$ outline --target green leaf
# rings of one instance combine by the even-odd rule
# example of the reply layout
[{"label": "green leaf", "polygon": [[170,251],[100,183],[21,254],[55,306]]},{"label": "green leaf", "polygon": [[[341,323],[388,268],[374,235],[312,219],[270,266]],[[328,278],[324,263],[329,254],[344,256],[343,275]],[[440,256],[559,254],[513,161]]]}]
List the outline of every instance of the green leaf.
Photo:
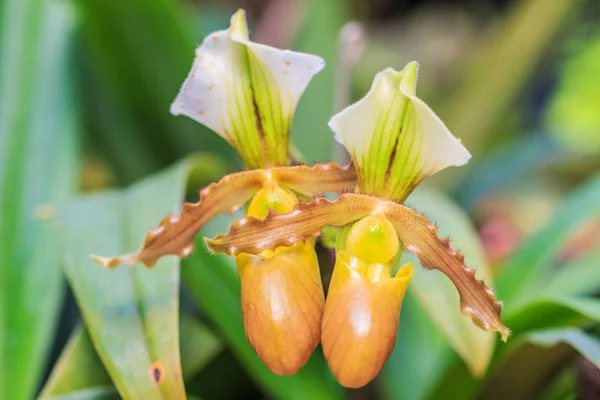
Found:
[{"label": "green leaf", "polygon": [[[186,76],[194,58],[194,49],[201,40],[200,29],[191,28],[198,22],[192,19],[195,13],[185,9],[181,2],[162,0],[131,0],[126,2],[110,0],[76,0],[82,15],[85,87],[93,94],[85,99],[94,135],[92,139],[118,169],[118,178],[123,182],[130,182],[195,150],[214,151],[236,158],[227,143],[214,133],[191,119],[182,117],[176,118],[169,113],[169,108]],[[136,157],[131,157],[132,150],[136,152]]]},{"label": "green leaf", "polygon": [[121,398],[118,394],[114,387],[108,387],[104,388],[98,388],[86,389],[72,393],[63,395],[55,396],[46,399],[51,400],[120,400]]},{"label": "green leaf", "polygon": [[600,141],[597,134],[600,123],[600,114],[596,111],[600,105],[600,34],[596,33],[584,41],[572,55],[564,62],[556,91],[546,112],[547,124],[553,129],[552,133],[566,145],[582,152],[600,152]]},{"label": "green leaf", "polygon": [[193,377],[218,356],[222,351],[224,347],[220,339],[202,323],[197,319],[182,313],[180,323],[180,340],[182,373],[185,381]]},{"label": "green leaf", "polygon": [[575,353],[569,346],[562,344],[551,348],[538,346],[524,340],[510,341],[509,346],[512,350],[494,369],[478,392],[477,398],[486,399],[539,399],[540,389],[544,388],[552,377],[573,359]]},{"label": "green leaf", "polygon": [[114,386],[94,348],[89,335],[83,325],[79,325],[73,332],[59,359],[55,365],[50,377],[40,395],[40,399],[50,399],[63,398],[67,396],[79,396],[84,397],[90,393],[106,395],[112,394],[117,395]]},{"label": "green leaf", "polygon": [[[482,330],[473,324],[470,319],[461,313],[458,293],[455,287],[443,274],[420,272],[414,275],[409,291],[417,300],[423,310],[428,314],[456,351],[465,361],[474,375],[479,376],[483,374],[487,368],[494,350],[495,341],[494,334]],[[478,279],[486,279],[488,285],[492,288],[491,275],[489,267],[484,257],[480,241],[466,214],[441,193],[425,187],[420,187],[408,198],[407,203],[426,215],[438,226],[440,236],[450,236],[452,247],[459,250],[464,254],[466,265],[476,268]],[[405,257],[416,265],[420,265],[418,259],[411,253],[405,253]]]},{"label": "green leaf", "polygon": [[543,286],[543,292],[552,295],[570,296],[573,295],[577,296],[593,294],[600,290],[600,275],[597,268],[600,264],[600,248],[595,248],[585,252],[574,259],[561,266],[559,270],[554,273],[550,281]]},{"label": "green leaf", "polygon": [[[249,374],[261,388],[273,398],[282,399],[338,399],[341,395],[338,385],[332,381],[322,355],[316,352],[306,366],[297,373],[289,376],[278,376],[269,371],[250,347],[245,336],[240,308],[240,285],[233,259],[222,255],[211,255],[205,249],[202,239],[198,237],[194,253],[183,261],[182,273],[187,288],[220,330],[225,340]],[[222,216],[215,219],[205,226],[201,235],[210,237],[226,231],[231,217]]]},{"label": "green leaf", "polygon": [[390,357],[376,381],[381,390],[384,399],[392,400],[397,399],[409,399],[413,400],[426,399],[443,375],[455,357],[448,341],[430,319],[422,314],[422,310],[412,295],[407,295],[402,306],[400,324],[394,349]]},{"label": "green leaf", "polygon": [[572,328],[561,329],[533,332],[528,335],[527,340],[532,343],[537,345],[546,347],[555,346],[561,343],[565,343],[569,345],[600,369],[600,340],[579,329]]},{"label": "green leaf", "polygon": [[545,0],[528,0],[511,3],[511,8],[504,19],[495,25],[491,24],[488,32],[480,41],[480,47],[473,52],[473,59],[469,60],[462,73],[462,80],[452,96],[445,102],[446,106],[440,110],[440,115],[452,132],[456,132],[471,152],[476,152],[486,144],[485,138],[492,134],[507,112],[513,105],[533,74],[548,48],[556,43],[555,39],[570,17],[584,2],[567,0],[556,0],[549,3]]},{"label": "green leaf", "polygon": [[185,398],[181,373],[178,333],[179,260],[174,257],[164,259],[150,271],[142,266],[112,270],[102,269],[92,261],[89,254],[122,254],[137,249],[148,230],[167,214],[177,211],[180,206],[188,177],[194,169],[203,168],[205,176],[210,173],[212,159],[198,158],[186,160],[123,191],[111,191],[80,198],[62,209],[61,231],[64,247],[65,271],[95,347],[121,396],[126,399]]},{"label": "green leaf", "polygon": [[[40,399],[54,400],[58,398],[88,398],[85,396],[104,396],[120,398],[97,353],[90,337],[83,325],[79,325],[73,332],[40,396]],[[222,343],[201,322],[184,313],[180,321],[180,333],[182,374],[185,380],[192,377],[213,360],[222,351]]]},{"label": "green leaf", "polygon": [[324,58],[327,64],[323,71],[315,76],[300,100],[297,111],[294,118],[292,130],[292,139],[307,161],[325,162],[331,159],[335,137],[326,124],[334,113],[334,79],[337,67],[336,63],[338,37],[339,31],[348,18],[347,11],[350,7],[347,0],[331,0],[327,1],[311,0],[308,3],[308,11],[305,21],[293,50],[316,54]]},{"label": "green leaf", "polygon": [[10,0],[0,3],[0,105],[0,217],[0,371],[0,398],[19,400],[32,398],[46,362],[49,348],[52,342],[63,292],[63,283],[53,229],[52,216],[57,205],[73,192],[76,180],[76,163],[77,143],[75,135],[78,129],[77,110],[72,82],[74,71],[70,68],[71,50],[75,19],[68,3],[56,1]]},{"label": "green leaf", "polygon": [[532,330],[559,327],[583,325],[592,322],[600,322],[600,300],[594,298],[584,297],[564,297],[558,296],[548,297],[540,296],[540,297],[517,309],[508,309],[505,316],[507,323],[509,323],[515,335]]},{"label": "green leaf", "polygon": [[556,212],[554,217],[538,234],[526,241],[519,251],[508,262],[497,279],[496,287],[499,298],[503,299],[508,307],[517,307],[536,295],[551,278],[552,274],[553,261],[564,247],[571,234],[585,222],[600,215],[600,174],[589,181],[569,195]]}]

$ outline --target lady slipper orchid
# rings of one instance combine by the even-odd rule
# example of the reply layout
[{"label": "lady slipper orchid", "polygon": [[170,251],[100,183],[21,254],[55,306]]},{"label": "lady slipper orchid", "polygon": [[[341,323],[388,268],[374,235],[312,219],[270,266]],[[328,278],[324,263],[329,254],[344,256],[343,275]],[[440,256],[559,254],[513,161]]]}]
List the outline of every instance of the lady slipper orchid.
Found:
[{"label": "lady slipper orchid", "polygon": [[[461,310],[483,329],[498,332],[505,341],[510,333],[500,319],[501,306],[492,292],[464,263],[463,256],[450,248],[449,240],[438,237],[436,227],[425,217],[402,204],[417,184],[444,167],[464,165],[471,156],[427,105],[416,96],[418,63],[409,63],[401,72],[389,68],[379,73],[367,95],[332,118],[329,125],[349,152],[353,162],[345,168],[334,163],[289,167],[289,130],[297,102],[309,81],[324,65],[320,57],[277,49],[250,41],[243,10],[232,16],[230,29],[210,34],[196,51],[195,63],[172,107],[173,114],[184,114],[213,129],[236,149],[248,170],[228,175],[201,190],[198,203],[185,203],[180,214],[168,216],[147,234],[142,250],[137,253],[114,258],[94,257],[104,268],[141,262],[150,268],[164,255],[188,256],[193,250],[195,234],[215,215],[233,212],[248,203],[247,216],[231,225],[229,233],[206,241],[209,250],[235,256],[241,283],[241,306],[246,338],[263,362],[276,374],[292,374],[302,367],[320,340],[331,371],[343,386],[360,387],[376,377],[394,347],[401,305],[415,267],[408,263],[393,272],[403,250],[416,253],[425,269],[436,269],[448,276],[459,292]],[[313,240],[328,226],[340,227],[335,265],[326,301],[324,297]],[[333,202],[323,197],[325,191],[342,193]]]},{"label": "lady slipper orchid", "polygon": [[[185,204],[181,214],[167,217],[147,235],[143,249],[137,254],[111,258],[94,257],[104,267],[141,262],[151,268],[162,255],[173,254],[184,257],[192,252],[195,233],[209,220],[217,214],[233,212],[250,200],[248,215],[262,220],[271,211],[283,213],[293,210],[299,195],[309,197],[317,193],[350,189],[356,183],[353,168],[341,168],[335,164],[321,165],[311,168],[301,166],[286,168],[289,163],[289,132],[293,115],[299,99],[313,75],[322,69],[325,62],[318,56],[277,49],[250,41],[244,12],[240,10],[232,16],[230,29],[210,34],[197,50],[192,69],[171,108],[173,114],[184,114],[209,127],[227,140],[239,153],[248,171],[230,175],[202,190],[199,203]],[[313,244],[309,242],[260,253],[256,255],[241,253],[236,258],[241,284],[241,305],[246,336],[251,346],[267,366],[276,374],[293,374],[304,365],[319,342],[324,298],[318,263]]]},{"label": "lady slipper orchid", "polygon": [[336,263],[329,288],[322,329],[322,347],[332,372],[341,384],[347,387],[362,387],[377,375],[392,351],[396,336],[400,310],[406,289],[415,268],[409,263],[405,264],[392,276],[393,262],[399,252],[399,241],[392,224],[382,216],[368,216],[353,224],[347,235],[345,250],[338,249]]},{"label": "lady slipper orchid", "polygon": [[212,251],[236,255],[240,252],[254,253],[319,236],[323,228],[328,225],[341,227],[336,263],[325,306],[321,337],[323,349],[331,370],[341,384],[348,387],[362,387],[377,375],[394,347],[401,304],[413,270],[411,264],[401,267],[394,276],[392,270],[403,249],[416,253],[425,268],[439,270],[449,277],[459,292],[462,310],[481,328],[499,332],[505,341],[510,333],[500,320],[501,305],[495,300],[493,292],[482,281],[475,279],[475,270],[465,267],[463,256],[450,248],[448,239],[438,238],[436,227],[424,217],[402,204],[414,188],[427,177],[446,167],[464,165],[471,155],[426,104],[416,96],[418,64],[413,61],[401,71],[388,69],[379,73],[367,95],[332,118],[329,124],[338,139],[348,149],[357,172],[357,184],[354,193],[342,193],[335,202],[319,196],[307,203],[298,203],[293,211],[279,215],[269,215],[264,222],[248,217],[233,224],[228,235],[205,241]]}]

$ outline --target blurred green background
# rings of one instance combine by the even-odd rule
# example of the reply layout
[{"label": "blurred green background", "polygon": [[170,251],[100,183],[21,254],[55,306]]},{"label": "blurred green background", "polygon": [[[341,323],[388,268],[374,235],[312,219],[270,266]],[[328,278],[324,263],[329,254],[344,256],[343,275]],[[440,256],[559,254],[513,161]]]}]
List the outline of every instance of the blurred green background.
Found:
[{"label": "blurred green background", "polygon": [[[0,400],[43,399],[177,399],[183,397],[209,399],[555,399],[600,399],[600,70],[600,3],[596,0],[236,0],[0,0]],[[140,267],[103,271],[88,258],[90,253],[110,255],[137,250],[147,230],[206,184],[242,167],[238,158],[219,136],[189,119],[171,116],[168,109],[189,69],[195,48],[209,32],[227,27],[231,13],[246,8],[253,41],[318,54],[327,60],[327,68],[316,76],[301,100],[291,133],[298,152],[308,164],[339,158],[327,122],[332,114],[367,91],[376,72],[390,66],[399,69],[412,59],[421,62],[419,92],[474,155],[467,167],[443,171],[410,197],[408,203],[431,218],[504,301],[503,320],[514,332],[507,345],[474,327],[458,310],[458,296],[443,276],[419,270],[404,302],[396,349],[379,377],[365,388],[347,391],[336,384],[318,349],[306,367],[293,377],[275,377],[260,362],[245,341],[239,308],[239,282],[230,258],[207,255],[200,237],[194,254],[183,262],[167,257],[150,272]],[[362,22],[364,30],[349,46],[340,45],[340,29],[350,20]],[[224,233],[234,217],[226,216],[212,221],[201,234]],[[157,358],[168,374],[160,386],[151,381]],[[325,286],[331,270],[326,248],[320,248]]]}]

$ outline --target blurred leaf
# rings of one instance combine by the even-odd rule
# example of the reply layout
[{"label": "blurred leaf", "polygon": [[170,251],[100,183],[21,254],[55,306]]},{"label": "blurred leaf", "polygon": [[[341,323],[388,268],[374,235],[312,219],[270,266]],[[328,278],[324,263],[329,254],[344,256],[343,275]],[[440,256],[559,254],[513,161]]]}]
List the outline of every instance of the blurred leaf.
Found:
[{"label": "blurred leaf", "polygon": [[490,400],[519,399],[537,399],[539,393],[566,364],[570,360],[575,356],[575,352],[567,345],[562,344],[549,348],[539,346],[519,340],[508,344],[513,349],[494,369],[479,392],[476,398]]},{"label": "blurred leaf", "polygon": [[240,286],[233,258],[222,255],[212,255],[207,252],[200,236],[212,237],[217,233],[226,232],[232,217],[220,216],[207,224],[197,239],[194,253],[183,261],[182,272],[186,286],[221,332],[225,340],[247,371],[261,388],[273,398],[282,399],[333,399],[340,398],[339,386],[331,379],[321,353],[315,352],[305,367],[295,374],[288,376],[278,376],[269,371],[250,347],[244,333],[240,305]]},{"label": "blurred leaf", "polygon": [[[470,162],[470,167],[463,178],[456,193],[457,201],[467,209],[472,209],[484,198],[516,182],[553,163],[564,162],[565,153],[556,142],[541,134],[537,134],[531,137],[524,138],[520,137],[503,147],[490,150],[484,157],[480,157]],[[509,162],[512,168],[505,168]]]},{"label": "blurred leaf", "polygon": [[55,366],[47,383],[39,399],[48,399],[65,398],[66,396],[86,398],[90,393],[106,395],[113,395],[113,399],[119,397],[102,363],[93,347],[90,337],[83,325],[79,325],[73,332],[67,344]]},{"label": "blurred leaf", "polygon": [[541,346],[547,347],[554,346],[561,343],[565,343],[569,345],[600,369],[600,341],[595,337],[588,334],[582,330],[574,328],[561,329],[533,332],[528,335],[527,340],[532,343]]},{"label": "blurred leaf", "polygon": [[555,43],[555,38],[575,9],[581,5],[584,1],[556,0],[549,2],[545,0],[527,0],[510,3],[512,7],[507,16],[490,30],[473,53],[475,58],[468,61],[463,73],[463,78],[455,92],[446,103],[448,105],[439,112],[452,132],[462,139],[471,152],[476,152],[486,144],[485,138],[491,134],[525,87],[548,48]]},{"label": "blurred leaf", "polygon": [[[69,396],[74,398],[85,397],[91,393],[95,395],[99,394],[119,398],[117,392],[100,359],[97,354],[90,337],[83,325],[79,325],[73,332],[40,396],[40,399],[53,399]],[[185,379],[195,375],[204,367],[215,358],[222,349],[222,344],[202,323],[186,314],[182,314],[180,322],[180,333],[182,374]]]},{"label": "blurred leaf", "polygon": [[548,108],[546,115],[548,123],[553,129],[555,136],[565,144],[583,152],[596,152],[600,150],[600,142],[598,134],[600,130],[600,90],[600,33],[582,42],[579,50],[569,58],[563,67],[562,75],[559,81],[558,88]]},{"label": "blurred leaf", "polygon": [[[474,375],[481,376],[486,370],[491,358],[495,343],[494,333],[486,332],[474,325],[471,320],[460,312],[460,303],[458,293],[454,285],[443,274],[421,272],[414,275],[410,290],[424,310],[431,318],[456,351],[465,361]],[[410,196],[406,203],[429,217],[438,227],[440,237],[449,236],[453,247],[460,250],[465,256],[466,264],[477,269],[477,278],[486,280],[489,286],[493,287],[489,267],[484,257],[480,241],[466,214],[441,193],[429,188],[421,186],[414,192]],[[405,257],[418,266],[419,260],[411,253],[406,253]]]},{"label": "blurred leaf", "polygon": [[108,387],[106,388],[99,388],[85,389],[72,393],[61,395],[45,398],[49,400],[120,400],[121,398],[118,394],[114,387]]},{"label": "blurred leaf", "polygon": [[529,330],[582,325],[591,321],[600,322],[600,300],[593,298],[560,297],[560,296],[549,297],[539,296],[541,297],[517,309],[508,309],[505,315],[506,320],[510,325],[515,335]]},{"label": "blurred leaf", "polygon": [[[140,266],[113,270],[102,269],[90,259],[90,253],[121,254],[136,249],[148,230],[160,219],[179,208],[189,174],[194,167],[206,169],[201,173],[210,174],[202,156],[182,162],[121,192],[112,191],[82,198],[69,204],[62,212],[62,235],[66,262],[65,271],[93,342],[121,396],[126,399],[185,398],[181,374],[178,330],[179,260],[173,257],[163,259],[152,271]],[[160,384],[154,382],[158,373]]]},{"label": "blurred leaf", "polygon": [[297,111],[294,118],[292,130],[292,139],[306,160],[310,165],[313,161],[324,162],[331,160],[333,153],[334,136],[327,124],[334,112],[334,77],[336,72],[337,42],[339,31],[348,18],[347,13],[349,6],[349,0],[332,0],[326,1],[308,0],[308,11],[305,21],[293,50],[316,54],[324,58],[327,64],[323,71],[315,76],[300,100]]},{"label": "blurred leaf", "polygon": [[129,182],[152,170],[165,165],[193,151],[215,151],[232,156],[233,152],[220,137],[203,126],[187,118],[175,118],[169,112],[169,107],[186,76],[194,58],[195,45],[203,39],[195,34],[193,14],[184,9],[180,2],[165,0],[75,0],[82,12],[86,74],[85,86],[95,95],[86,98],[92,128],[95,132],[94,141],[100,145],[111,162],[119,167],[118,176],[122,182]]},{"label": "blurred leaf", "polygon": [[[392,400],[399,399],[409,399],[413,400],[426,399],[451,363],[454,356],[448,341],[428,317],[422,314],[423,310],[416,302],[413,295],[407,295],[402,306],[400,322],[396,344],[390,357],[376,381],[381,390],[384,399]],[[413,293],[410,288],[408,294]]]},{"label": "blurred leaf", "polygon": [[481,381],[474,377],[464,362],[456,356],[445,370],[442,378],[437,381],[435,386],[430,389],[429,399],[436,399],[445,400],[451,395],[453,400],[463,399],[466,400],[476,398],[475,396]]},{"label": "blurred leaf", "polygon": [[219,355],[222,351],[224,346],[220,340],[202,323],[197,319],[182,313],[180,323],[180,341],[182,372],[184,381],[194,376]]},{"label": "blurred leaf", "polygon": [[564,368],[538,395],[538,400],[574,400],[578,399],[575,389],[578,385],[578,372],[576,368],[572,367],[568,368]]},{"label": "blurred leaf", "polygon": [[76,180],[76,165],[78,117],[72,82],[73,71],[70,67],[72,37],[75,21],[71,8],[63,1],[10,0],[0,3],[0,61],[0,227],[0,372],[0,398],[14,400],[29,399],[34,396],[53,338],[63,291],[63,283],[52,225],[56,206],[73,192]]},{"label": "blurred leaf", "polygon": [[499,298],[505,301],[506,307],[515,308],[533,298],[541,291],[552,275],[553,261],[564,247],[568,238],[583,223],[598,216],[600,212],[600,175],[598,175],[571,193],[555,213],[555,217],[537,234],[525,242],[521,248],[508,262],[498,277],[496,283],[496,288]]},{"label": "blurred leaf", "polygon": [[543,288],[544,293],[563,296],[592,294],[597,293],[600,289],[600,276],[599,272],[600,258],[600,248],[595,248],[585,252],[574,259],[561,266],[559,270],[554,273],[551,279]]}]

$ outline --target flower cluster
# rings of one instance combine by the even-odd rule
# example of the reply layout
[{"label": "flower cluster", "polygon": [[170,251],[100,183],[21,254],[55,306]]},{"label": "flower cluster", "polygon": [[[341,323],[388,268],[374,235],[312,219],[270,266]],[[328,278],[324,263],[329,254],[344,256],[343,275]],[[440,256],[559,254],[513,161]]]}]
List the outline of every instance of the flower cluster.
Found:
[{"label": "flower cluster", "polygon": [[[313,75],[323,69],[324,61],[317,56],[277,49],[250,41],[244,13],[240,10],[232,17],[230,29],[210,34],[197,50],[193,67],[170,110],[175,114],[183,114],[213,129],[236,149],[248,170],[232,174],[202,190],[199,203],[185,204],[180,215],[167,217],[147,236],[141,252],[114,258],[94,257],[104,267],[142,262],[150,268],[163,255],[174,254],[184,258],[192,252],[195,234],[215,215],[232,212],[245,205],[247,217],[233,223],[228,234],[206,241],[209,250],[235,256],[241,283],[241,308],[247,340],[264,363],[277,375],[293,374],[304,365],[320,341],[333,374],[344,387],[361,387],[378,374],[394,347],[402,302],[415,267],[407,263],[394,272],[404,250],[416,253],[425,268],[436,269],[447,275],[460,293],[462,311],[483,329],[499,331],[504,341],[510,333],[500,320],[500,305],[489,288],[475,277],[475,271],[464,265],[463,255],[451,249],[447,239],[438,238],[435,225],[402,203],[420,182],[443,168],[465,164],[471,155],[435,114],[416,94],[418,63],[412,62],[399,72],[390,68],[378,73],[368,94],[333,117],[328,125],[351,155],[352,163],[344,168],[334,163],[290,167],[289,132],[296,105]],[[326,300],[313,242],[326,226],[339,227],[335,265]],[[323,197],[325,192],[342,193],[332,202]]]}]

